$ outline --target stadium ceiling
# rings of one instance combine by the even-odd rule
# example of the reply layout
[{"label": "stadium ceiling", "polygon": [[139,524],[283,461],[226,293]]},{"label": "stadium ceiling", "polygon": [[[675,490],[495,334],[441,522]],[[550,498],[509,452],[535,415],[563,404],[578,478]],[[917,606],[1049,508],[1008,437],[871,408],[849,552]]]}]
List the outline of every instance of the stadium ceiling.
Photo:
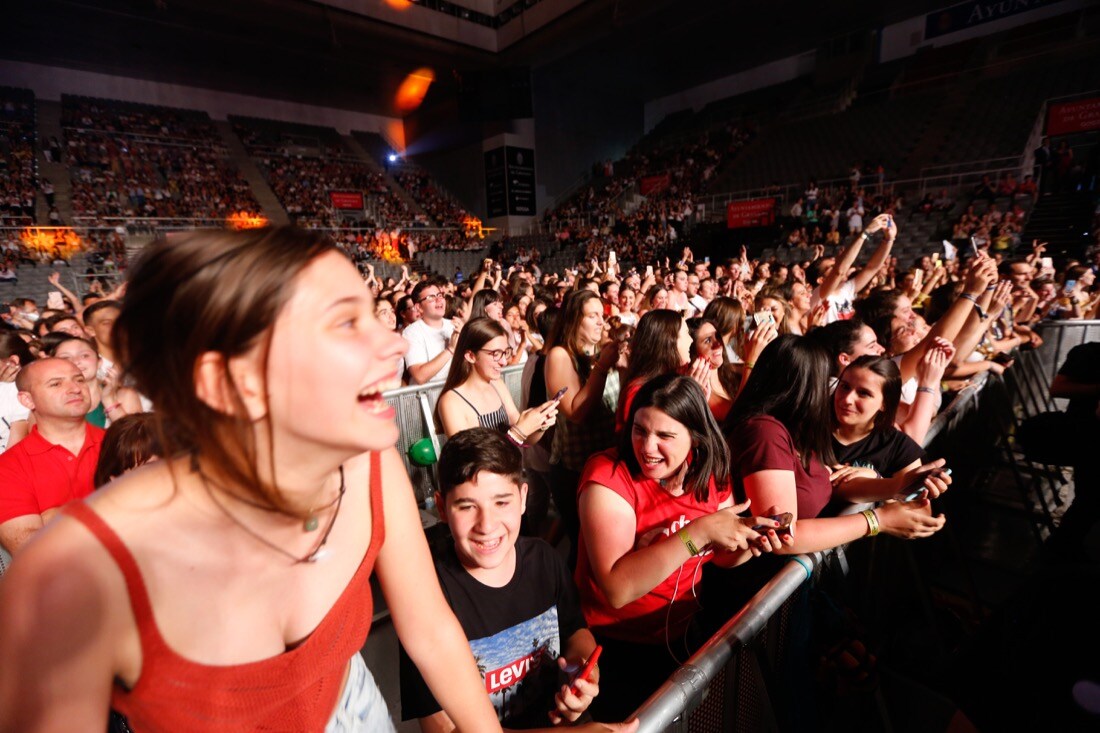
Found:
[{"label": "stadium ceiling", "polygon": [[[0,58],[100,72],[380,114],[395,115],[393,100],[401,80],[414,69],[430,66],[437,74],[431,95],[456,94],[463,75],[517,66],[575,75],[581,84],[614,84],[617,94],[645,101],[766,62],[811,49],[823,40],[861,29],[870,29],[950,3],[941,0],[852,0],[842,3],[810,3],[803,0],[576,0],[559,5],[556,0],[516,0],[526,8],[514,18],[475,22],[462,19],[462,7],[511,8],[509,0],[461,0],[440,6],[439,0],[417,0],[416,13],[439,13],[439,27],[458,29],[455,33],[414,30],[386,8],[398,0],[115,0],[12,0],[5,4],[5,22],[0,25]],[[519,22],[540,8],[546,22],[496,51],[454,39]]]}]

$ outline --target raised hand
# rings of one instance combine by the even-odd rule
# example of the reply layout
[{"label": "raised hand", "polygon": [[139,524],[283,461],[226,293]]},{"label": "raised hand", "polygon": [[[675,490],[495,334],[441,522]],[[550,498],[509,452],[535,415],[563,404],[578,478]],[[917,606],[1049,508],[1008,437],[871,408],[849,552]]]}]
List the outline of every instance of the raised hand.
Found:
[{"label": "raised hand", "polygon": [[746,341],[744,361],[755,365],[766,346],[778,336],[777,325],[771,322],[766,322],[756,327]]}]

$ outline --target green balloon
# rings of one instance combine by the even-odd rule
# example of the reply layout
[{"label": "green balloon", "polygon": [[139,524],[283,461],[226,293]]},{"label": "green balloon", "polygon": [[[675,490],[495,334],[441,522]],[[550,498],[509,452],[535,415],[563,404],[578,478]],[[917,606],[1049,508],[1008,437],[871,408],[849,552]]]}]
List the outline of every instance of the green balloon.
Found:
[{"label": "green balloon", "polygon": [[425,467],[434,464],[437,459],[434,447],[430,438],[426,437],[411,444],[407,450],[407,454],[411,462],[419,466]]}]

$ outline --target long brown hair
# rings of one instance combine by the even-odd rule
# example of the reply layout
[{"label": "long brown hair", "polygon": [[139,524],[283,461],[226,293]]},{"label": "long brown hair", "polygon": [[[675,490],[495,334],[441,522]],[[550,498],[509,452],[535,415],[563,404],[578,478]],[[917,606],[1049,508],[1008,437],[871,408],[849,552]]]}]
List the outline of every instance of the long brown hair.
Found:
[{"label": "long brown hair", "polygon": [[590,290],[584,289],[571,292],[563,300],[562,311],[545,345],[547,354],[553,347],[560,346],[568,353],[576,368],[582,384],[586,381],[591,369],[593,357],[584,352],[584,346],[579,335],[579,328],[584,316],[584,305],[590,300],[600,298],[597,294]]},{"label": "long brown hair", "polygon": [[[264,506],[294,517],[301,513],[289,504],[278,487],[271,453],[270,481],[262,480],[254,428],[229,368],[229,360],[260,346],[262,350],[262,370],[266,376],[271,334],[277,317],[294,292],[294,280],[314,259],[337,248],[327,235],[292,227],[280,227],[238,232],[195,232],[170,240],[163,238],[149,245],[130,272],[128,288],[111,335],[127,374],[135,380],[138,390],[155,404],[155,428],[167,457],[191,455],[220,480],[247,493]],[[232,404],[229,413],[214,409],[197,396],[195,373],[199,358],[210,351],[222,355],[223,373]],[[273,430],[269,422],[267,439],[270,446]]]},{"label": "long brown hair", "polygon": [[742,346],[744,331],[745,314],[743,305],[736,299],[724,296],[720,296],[713,299],[704,310],[702,316],[713,323],[724,341],[729,337],[730,345],[738,356],[742,355]]},{"label": "long brown hair", "polygon": [[621,378],[621,383],[624,387],[621,396],[628,394],[625,387],[639,380],[645,381],[662,374],[673,374],[682,366],[677,346],[680,330],[684,322],[681,314],[671,310],[662,309],[648,311],[640,318],[630,346],[630,355],[627,367]]}]

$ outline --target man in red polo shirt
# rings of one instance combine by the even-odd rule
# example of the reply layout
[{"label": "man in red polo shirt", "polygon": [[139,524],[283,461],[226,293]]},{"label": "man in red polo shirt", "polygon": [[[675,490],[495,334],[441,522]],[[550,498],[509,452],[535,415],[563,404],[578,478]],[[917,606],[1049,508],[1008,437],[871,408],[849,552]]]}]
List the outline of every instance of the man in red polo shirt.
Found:
[{"label": "man in red polo shirt", "polygon": [[93,479],[104,431],[86,422],[85,417],[90,408],[89,388],[78,368],[66,359],[48,358],[27,364],[17,376],[18,400],[34,414],[36,424],[25,438],[0,456],[0,543],[12,555],[66,503],[86,496],[94,490]]}]

